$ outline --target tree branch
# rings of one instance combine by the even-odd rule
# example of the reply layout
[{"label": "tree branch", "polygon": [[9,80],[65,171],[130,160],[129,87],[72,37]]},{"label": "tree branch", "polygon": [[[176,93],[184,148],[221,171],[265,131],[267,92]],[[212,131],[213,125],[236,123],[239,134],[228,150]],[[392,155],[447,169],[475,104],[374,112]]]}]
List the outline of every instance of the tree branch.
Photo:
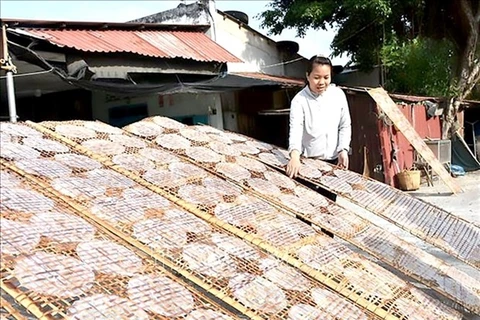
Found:
[{"label": "tree branch", "polygon": [[460,99],[462,100],[468,97],[475,86],[480,80],[480,63],[477,62],[471,72],[470,75],[467,80],[466,83],[465,87],[463,91],[460,95]]},{"label": "tree branch", "polygon": [[466,18],[471,29],[474,29],[475,27],[476,22],[478,19],[478,18],[480,11],[478,12],[476,17],[474,17],[472,8],[469,4],[468,0],[460,0],[460,6]]},{"label": "tree branch", "polygon": [[480,23],[480,4],[477,9],[477,12],[475,17],[475,21],[477,24]]}]

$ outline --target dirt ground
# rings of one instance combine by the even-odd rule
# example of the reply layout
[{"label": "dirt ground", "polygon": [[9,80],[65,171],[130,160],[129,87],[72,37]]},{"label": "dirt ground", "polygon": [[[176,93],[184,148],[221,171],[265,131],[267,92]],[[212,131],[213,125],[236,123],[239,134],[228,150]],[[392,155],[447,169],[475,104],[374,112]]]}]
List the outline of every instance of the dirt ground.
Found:
[{"label": "dirt ground", "polygon": [[[416,191],[410,192],[410,194],[445,210],[464,219],[472,222],[480,226],[480,170],[468,173],[464,176],[455,178],[454,181],[458,183],[463,189],[463,193],[452,194],[446,185],[439,179],[434,179],[434,186],[422,185],[420,189]],[[346,207],[353,210],[383,228],[410,242],[432,254],[472,276],[478,276],[479,272],[473,268],[458,260],[448,255],[442,251],[424,242],[416,237],[386,221],[380,217],[364,210],[344,199],[340,198],[336,202]],[[480,320],[480,315],[475,315],[464,313],[465,319],[472,320]],[[425,288],[424,286],[409,279],[426,292],[433,296],[439,297],[433,292]],[[407,277],[393,270],[389,267],[377,261],[377,262],[401,277],[406,279]],[[445,301],[446,304],[456,308],[459,307],[453,302],[449,301]]]}]

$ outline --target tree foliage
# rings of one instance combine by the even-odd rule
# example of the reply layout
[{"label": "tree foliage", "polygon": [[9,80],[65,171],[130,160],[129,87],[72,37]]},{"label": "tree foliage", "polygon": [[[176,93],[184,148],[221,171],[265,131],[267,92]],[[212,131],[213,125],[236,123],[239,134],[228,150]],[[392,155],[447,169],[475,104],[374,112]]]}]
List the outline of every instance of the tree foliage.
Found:
[{"label": "tree foliage", "polygon": [[[260,14],[263,26],[268,28],[274,34],[279,34],[286,28],[292,28],[297,30],[299,36],[303,36],[309,28],[318,29],[337,28],[337,33],[332,43],[333,55],[347,54],[351,56],[352,62],[362,68],[367,69],[381,62],[385,55],[385,46],[392,46],[393,41],[399,47],[405,45],[414,48],[420,48],[413,40],[419,37],[423,39],[428,38],[441,41],[448,40],[453,44],[453,55],[459,57],[453,71],[454,76],[460,77],[463,69],[475,69],[474,63],[478,63],[479,49],[477,45],[479,28],[480,13],[478,0],[336,0],[272,0],[268,10]],[[462,58],[467,56],[469,51],[470,64]]]},{"label": "tree foliage", "polygon": [[415,22],[409,23],[408,15],[421,9],[422,1],[414,0],[322,0],[315,1],[304,0],[274,0],[269,4],[269,9],[261,14],[263,26],[269,28],[272,33],[279,34],[286,28],[296,29],[299,36],[303,36],[309,28],[318,29],[337,28],[337,33],[332,43],[333,55],[345,53],[350,55],[354,63],[367,68],[378,63],[379,50],[385,38],[395,34],[400,41],[414,33]]},{"label": "tree foliage", "polygon": [[453,76],[453,71],[457,61],[453,44],[447,40],[438,40],[427,38],[417,37],[411,41],[402,43],[394,39],[390,41],[381,48],[380,55],[383,64],[386,68],[387,72],[385,86],[388,91],[416,95],[443,97],[453,95],[451,80]]},{"label": "tree foliage", "polygon": [[[346,53],[360,69],[368,69],[375,65],[386,63],[391,69],[391,76],[397,76],[408,81],[409,74],[413,77],[420,75],[419,79],[432,80],[428,85],[435,92],[452,95],[450,107],[445,114],[446,122],[450,123],[454,120],[460,101],[468,97],[480,79],[480,46],[477,45],[480,31],[480,0],[298,0],[272,0],[267,10],[260,14],[262,26],[268,28],[272,34],[279,34],[286,28],[296,29],[299,36],[303,36],[309,28],[318,29],[336,28],[337,33],[331,45],[334,56]],[[421,94],[423,89],[421,84],[414,82],[414,92],[407,92]],[[442,56],[446,60],[442,68]],[[436,70],[435,66],[441,66],[440,70]],[[398,90],[406,90],[399,85]],[[449,80],[444,83],[444,76]]]}]

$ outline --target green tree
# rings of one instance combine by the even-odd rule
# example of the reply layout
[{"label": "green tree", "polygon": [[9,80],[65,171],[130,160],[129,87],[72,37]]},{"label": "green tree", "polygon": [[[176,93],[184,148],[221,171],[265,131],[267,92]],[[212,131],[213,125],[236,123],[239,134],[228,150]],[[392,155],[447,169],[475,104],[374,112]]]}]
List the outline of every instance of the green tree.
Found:
[{"label": "green tree", "polygon": [[[446,68],[450,72],[449,89],[444,92],[449,93],[450,103],[444,114],[444,123],[443,134],[445,138],[452,129],[456,130],[456,113],[462,100],[468,97],[480,79],[480,56],[478,43],[480,20],[480,0],[315,0],[272,0],[267,10],[260,14],[263,26],[268,28],[274,34],[279,34],[286,28],[296,29],[299,36],[303,36],[309,28],[319,29],[336,28],[337,32],[332,44],[333,55],[349,54],[353,63],[357,64],[360,68],[367,69],[386,60],[392,64],[394,55],[388,56],[394,46],[413,56],[426,48],[442,45],[451,50],[452,59],[447,59],[446,65],[453,59],[453,65]],[[431,50],[431,59],[439,53]],[[391,65],[399,70],[399,65]],[[400,61],[404,56],[399,56]]]},{"label": "green tree", "polygon": [[457,63],[453,44],[447,40],[438,40],[427,38],[418,37],[408,42],[400,43],[395,38],[382,46],[380,53],[381,61],[387,72],[385,86],[388,91],[414,95],[433,96],[449,96],[455,93],[451,91],[450,79],[453,77],[453,69]]}]

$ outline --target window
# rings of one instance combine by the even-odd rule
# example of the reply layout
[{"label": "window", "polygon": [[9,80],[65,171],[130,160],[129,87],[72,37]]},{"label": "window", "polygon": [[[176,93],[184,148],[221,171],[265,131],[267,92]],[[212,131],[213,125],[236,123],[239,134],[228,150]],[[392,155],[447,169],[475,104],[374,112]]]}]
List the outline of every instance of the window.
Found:
[{"label": "window", "polygon": [[137,104],[133,105],[128,105],[112,107],[109,110],[109,124],[118,127],[122,127],[132,123],[140,120],[148,116],[148,108],[147,104]]}]

